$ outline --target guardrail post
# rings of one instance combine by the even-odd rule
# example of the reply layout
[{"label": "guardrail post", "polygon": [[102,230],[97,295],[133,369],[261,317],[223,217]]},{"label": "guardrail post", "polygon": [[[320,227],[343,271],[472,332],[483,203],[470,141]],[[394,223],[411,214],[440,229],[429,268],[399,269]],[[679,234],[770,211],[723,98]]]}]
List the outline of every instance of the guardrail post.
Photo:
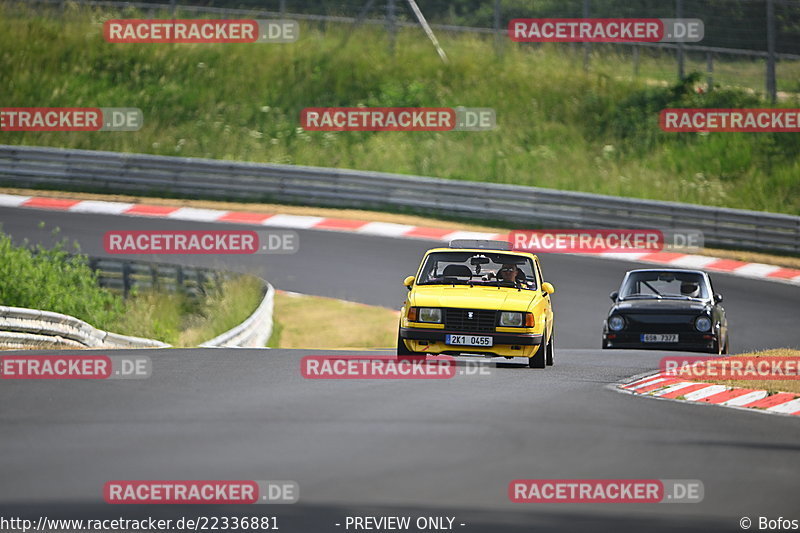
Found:
[{"label": "guardrail post", "polygon": [[181,292],[186,292],[186,288],[184,284],[184,273],[183,268],[179,265],[176,270],[176,289]]},{"label": "guardrail post", "polygon": [[128,297],[131,289],[131,264],[127,261],[122,261],[122,270],[123,292],[123,297],[126,298]]},{"label": "guardrail post", "polygon": [[706,57],[707,84],[707,92],[711,92],[713,89],[713,56],[711,52],[707,52]]},{"label": "guardrail post", "polygon": [[158,269],[156,265],[151,265],[149,266],[151,277],[151,289],[154,291],[158,289],[159,280],[158,275]]}]

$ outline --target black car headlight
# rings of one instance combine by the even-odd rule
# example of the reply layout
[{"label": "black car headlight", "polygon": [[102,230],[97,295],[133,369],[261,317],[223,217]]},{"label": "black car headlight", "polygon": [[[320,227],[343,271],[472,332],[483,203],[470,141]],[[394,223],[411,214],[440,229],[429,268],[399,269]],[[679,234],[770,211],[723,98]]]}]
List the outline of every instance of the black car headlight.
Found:
[{"label": "black car headlight", "polygon": [[700,316],[695,319],[695,327],[698,331],[703,332],[707,332],[711,330],[712,322],[710,318],[706,316]]},{"label": "black car headlight", "polygon": [[608,319],[608,327],[613,331],[620,331],[624,328],[625,324],[624,320],[621,316],[615,315]]},{"label": "black car headlight", "polygon": [[442,314],[441,309],[437,308],[430,308],[420,307],[418,310],[418,319],[420,322],[435,323],[442,323]]}]

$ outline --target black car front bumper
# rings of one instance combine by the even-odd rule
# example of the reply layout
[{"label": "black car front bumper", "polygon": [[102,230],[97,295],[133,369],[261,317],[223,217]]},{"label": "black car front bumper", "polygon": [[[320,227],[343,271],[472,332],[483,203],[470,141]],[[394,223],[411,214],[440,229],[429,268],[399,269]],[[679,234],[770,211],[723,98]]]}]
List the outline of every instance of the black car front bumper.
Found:
[{"label": "black car front bumper", "polygon": [[698,350],[707,351],[711,351],[716,350],[717,344],[717,336],[709,333],[687,332],[677,332],[678,336],[678,342],[659,343],[651,342],[642,342],[641,337],[642,333],[638,332],[618,332],[620,333],[609,332],[604,335],[604,347],[608,348],[651,349],[678,351],[694,351]]}]

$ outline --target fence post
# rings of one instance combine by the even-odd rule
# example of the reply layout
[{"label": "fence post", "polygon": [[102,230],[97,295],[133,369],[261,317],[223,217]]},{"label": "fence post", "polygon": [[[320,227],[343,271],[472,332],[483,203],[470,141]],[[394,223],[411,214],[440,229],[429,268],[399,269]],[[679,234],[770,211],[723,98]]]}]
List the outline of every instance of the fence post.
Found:
[{"label": "fence post", "polygon": [[[677,50],[678,76],[678,80],[683,80],[685,76],[684,61],[684,57],[685,51],[683,42],[679,42]],[[682,0],[676,0],[676,18],[681,19],[683,16],[683,5]]]},{"label": "fence post", "polygon": [[640,53],[638,45],[634,44],[633,47],[633,55],[634,73],[634,77],[638,77],[639,73],[639,53]]},{"label": "fence post", "polygon": [[501,15],[500,0],[494,0],[494,22],[495,40],[495,44],[496,54],[500,54],[502,45],[500,31],[500,21]]},{"label": "fence post", "polygon": [[712,91],[713,87],[713,56],[711,52],[707,52],[706,57],[707,84],[707,92]]},{"label": "fence post", "polygon": [[[583,42],[583,67],[584,71],[589,71],[590,46],[591,47],[589,42]],[[583,0],[583,13],[582,15],[584,19],[589,19],[589,4],[590,0]]]},{"label": "fence post", "polygon": [[279,11],[282,16],[285,15],[286,11],[286,0],[280,0],[279,5]]},{"label": "fence post", "polygon": [[176,9],[177,0],[170,0],[170,13],[173,17],[175,15]]},{"label": "fence post", "polygon": [[776,62],[775,39],[775,27],[774,0],[767,0],[766,4],[767,12],[767,42],[768,52],[766,74],[766,89],[772,103],[775,103],[777,98],[776,77]]},{"label": "fence post", "polygon": [[387,19],[387,27],[389,42],[389,54],[390,56],[394,55],[395,43],[396,35],[395,12],[395,0],[388,0],[386,9],[387,9],[386,15]]}]

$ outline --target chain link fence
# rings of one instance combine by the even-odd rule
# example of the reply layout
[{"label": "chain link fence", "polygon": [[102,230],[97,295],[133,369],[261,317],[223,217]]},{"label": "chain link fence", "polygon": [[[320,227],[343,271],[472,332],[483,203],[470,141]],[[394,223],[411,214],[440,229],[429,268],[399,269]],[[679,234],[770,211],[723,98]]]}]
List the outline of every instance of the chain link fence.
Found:
[{"label": "chain link fence", "polygon": [[[698,18],[704,22],[705,34],[703,41],[695,44],[671,43],[560,44],[547,46],[569,47],[587,70],[604,55],[621,56],[629,62],[631,76],[663,78],[672,74],[664,71],[664,64],[673,63],[673,76],[681,78],[691,71],[705,72],[708,91],[716,85],[741,86],[762,91],[774,101],[788,93],[800,93],[800,0],[544,0],[533,2],[526,0],[427,0],[419,3],[421,11],[436,32],[469,32],[494,35],[498,54],[504,46],[543,46],[536,43],[511,44],[505,35],[509,20],[517,18]],[[63,7],[70,4],[140,9],[155,17],[159,12],[175,16],[190,15],[283,17],[320,23],[385,25],[388,35],[387,44],[392,49],[398,28],[419,26],[407,0],[351,0],[330,2],[326,0],[142,0],[131,2],[92,0],[29,0],[29,4],[49,4]]]}]

